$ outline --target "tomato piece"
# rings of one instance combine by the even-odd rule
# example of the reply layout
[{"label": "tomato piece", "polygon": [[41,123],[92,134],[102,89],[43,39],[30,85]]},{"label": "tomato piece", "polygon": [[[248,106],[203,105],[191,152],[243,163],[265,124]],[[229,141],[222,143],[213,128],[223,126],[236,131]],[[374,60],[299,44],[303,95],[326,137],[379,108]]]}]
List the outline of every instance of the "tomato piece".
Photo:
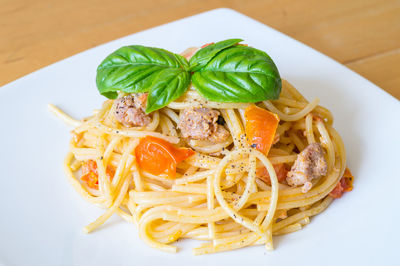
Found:
[{"label": "tomato piece", "polygon": [[246,124],[245,129],[247,138],[250,145],[256,148],[264,154],[268,154],[269,150],[273,143],[275,135],[279,122],[279,117],[274,113],[268,111],[255,105],[251,105],[245,109],[245,114]]},{"label": "tomato piece", "polygon": [[212,43],[208,43],[201,46],[201,48],[204,48],[212,44],[214,44],[214,42],[210,42]]},{"label": "tomato piece", "polygon": [[[277,177],[279,183],[284,183],[284,182],[286,179],[288,171],[286,168],[285,164],[281,163],[273,165],[273,166],[276,173]],[[256,177],[259,178],[265,182],[266,184],[271,185],[270,176],[266,168],[264,167],[260,167],[262,168],[257,168],[256,173]]]},{"label": "tomato piece", "polygon": [[345,192],[348,192],[352,190],[353,188],[353,182],[354,178],[349,169],[346,167],[345,171],[342,177],[339,182],[336,186],[329,194],[332,197],[336,199],[341,197]]},{"label": "tomato piece", "polygon": [[90,172],[87,174],[82,176],[81,179],[82,181],[86,182],[87,186],[93,189],[98,189],[98,176],[92,172]]},{"label": "tomato piece", "polygon": [[[81,171],[82,173],[81,180],[85,182],[88,186],[90,188],[94,189],[98,189],[98,178],[97,163],[93,160],[88,160],[84,162],[83,161]],[[106,173],[107,177],[111,179],[113,178],[114,174],[114,170],[108,167],[107,166]]]},{"label": "tomato piece", "polygon": [[138,145],[135,150],[136,158],[138,164],[141,169],[154,175],[162,175],[164,174],[170,178],[174,178],[176,173],[176,165],[180,162],[193,155],[194,151],[188,148],[178,148],[174,146],[170,143],[162,139],[150,136],[145,136],[147,137],[141,139]]}]

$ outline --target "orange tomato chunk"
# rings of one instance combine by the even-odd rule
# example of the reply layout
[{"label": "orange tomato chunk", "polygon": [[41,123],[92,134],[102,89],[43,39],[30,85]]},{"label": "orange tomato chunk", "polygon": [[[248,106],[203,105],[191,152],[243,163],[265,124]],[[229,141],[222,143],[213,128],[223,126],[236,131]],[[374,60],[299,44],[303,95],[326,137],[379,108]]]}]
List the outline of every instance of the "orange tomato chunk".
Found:
[{"label": "orange tomato chunk", "polygon": [[245,109],[245,115],[246,124],[245,128],[246,134],[249,144],[256,148],[264,154],[268,154],[274,140],[275,135],[279,122],[279,117],[275,114],[266,110],[255,105],[251,105]]},{"label": "orange tomato chunk", "polygon": [[[283,163],[279,163],[274,165],[273,166],[276,173],[277,177],[279,183],[284,183],[284,182],[286,179],[288,171]],[[264,181],[266,184],[271,185],[270,176],[266,168],[264,167],[260,168],[257,168],[256,173],[256,177],[257,177]]]},{"label": "orange tomato chunk", "polygon": [[336,199],[341,197],[345,192],[348,192],[352,190],[353,188],[353,182],[354,178],[349,169],[346,167],[345,171],[342,177],[339,182],[336,186],[329,194],[332,197]]},{"label": "orange tomato chunk", "polygon": [[[83,181],[87,184],[89,188],[96,189],[98,189],[98,178],[97,163],[93,160],[87,160],[82,163],[82,166],[81,170],[82,174],[81,179]],[[114,175],[114,170],[108,167],[107,166],[106,173],[108,178],[112,179]]]},{"label": "orange tomato chunk", "polygon": [[170,143],[162,139],[150,136],[145,136],[147,137],[141,139],[138,145],[135,150],[136,158],[138,164],[141,169],[154,175],[165,175],[170,178],[174,178],[176,174],[176,165],[180,162],[193,155],[194,151],[188,148],[178,148],[174,146]]}]

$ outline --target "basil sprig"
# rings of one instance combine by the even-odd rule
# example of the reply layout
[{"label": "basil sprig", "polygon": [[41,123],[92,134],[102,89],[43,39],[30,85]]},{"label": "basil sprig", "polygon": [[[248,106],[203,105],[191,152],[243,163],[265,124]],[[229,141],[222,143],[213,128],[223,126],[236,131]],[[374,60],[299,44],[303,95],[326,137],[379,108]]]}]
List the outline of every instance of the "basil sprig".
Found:
[{"label": "basil sprig", "polygon": [[281,90],[281,81],[278,70],[270,57],[264,52],[254,48],[241,45],[237,45],[242,39],[230,39],[209,45],[197,51],[189,62],[181,56],[162,49],[135,45],[123,47],[110,54],[98,67],[96,81],[99,92],[106,97],[113,99],[117,98],[117,91],[122,91],[128,93],[149,92],[147,102],[146,113],[151,112],[161,108],[184,94],[188,88],[191,81],[200,94],[210,100],[220,102],[255,102],[278,98]]}]

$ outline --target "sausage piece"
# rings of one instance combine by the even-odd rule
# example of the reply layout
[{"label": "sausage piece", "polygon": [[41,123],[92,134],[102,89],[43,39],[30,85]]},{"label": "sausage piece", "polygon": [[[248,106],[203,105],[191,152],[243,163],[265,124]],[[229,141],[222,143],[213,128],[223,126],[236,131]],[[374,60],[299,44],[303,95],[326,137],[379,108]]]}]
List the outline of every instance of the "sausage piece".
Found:
[{"label": "sausage piece", "polygon": [[311,181],[322,176],[326,175],[327,171],[327,164],[321,144],[317,143],[312,143],[307,146],[298,156],[295,162],[287,176],[286,180],[289,185],[293,187],[303,185],[302,192],[305,193],[311,189],[312,185]]},{"label": "sausage piece", "polygon": [[207,108],[189,108],[181,111],[179,116],[180,120],[178,126],[181,131],[182,137],[197,140],[204,140],[208,139],[215,143],[221,142],[225,140],[229,137],[229,132],[221,125],[217,123],[219,115],[220,115],[219,111]]},{"label": "sausage piece", "polygon": [[139,93],[137,94],[133,94],[125,96],[119,98],[114,101],[114,110],[115,118],[126,127],[143,126],[148,125],[151,121],[151,116],[145,113],[147,97],[147,93]]}]

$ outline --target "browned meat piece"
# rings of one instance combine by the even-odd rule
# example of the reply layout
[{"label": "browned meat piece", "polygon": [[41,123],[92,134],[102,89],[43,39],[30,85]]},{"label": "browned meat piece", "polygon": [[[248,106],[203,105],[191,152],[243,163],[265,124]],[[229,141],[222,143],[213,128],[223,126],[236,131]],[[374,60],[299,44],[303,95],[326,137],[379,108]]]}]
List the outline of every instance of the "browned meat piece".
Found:
[{"label": "browned meat piece", "polygon": [[217,128],[215,132],[210,136],[210,141],[214,142],[215,143],[219,143],[224,141],[229,137],[230,133],[221,125],[217,124],[216,127]]},{"label": "browned meat piece", "polygon": [[205,108],[196,108],[194,109],[185,109],[180,112],[180,120],[178,125],[184,138],[189,138],[198,140],[201,139],[205,139],[211,136],[216,130],[219,113],[218,111]]},{"label": "browned meat piece", "polygon": [[116,99],[114,103],[115,110],[114,112],[116,119],[126,127],[145,126],[151,122],[151,119],[149,115],[145,113],[145,110],[147,98],[147,94],[143,93],[138,94],[125,96],[120,98]]},{"label": "browned meat piece", "polygon": [[218,117],[220,113],[218,111],[207,108],[192,108],[190,109],[185,109],[180,112],[180,121],[178,126],[181,131],[181,133],[184,138],[188,138],[196,140],[203,140],[208,139],[216,143],[221,142],[225,140],[229,137],[229,132],[222,126],[217,123]]},{"label": "browned meat piece", "polygon": [[286,180],[289,185],[293,187],[303,185],[302,192],[305,193],[311,189],[312,185],[311,181],[322,176],[326,175],[327,171],[327,163],[324,157],[324,152],[321,145],[318,143],[312,143],[305,148],[298,156],[295,162],[287,176]]}]

